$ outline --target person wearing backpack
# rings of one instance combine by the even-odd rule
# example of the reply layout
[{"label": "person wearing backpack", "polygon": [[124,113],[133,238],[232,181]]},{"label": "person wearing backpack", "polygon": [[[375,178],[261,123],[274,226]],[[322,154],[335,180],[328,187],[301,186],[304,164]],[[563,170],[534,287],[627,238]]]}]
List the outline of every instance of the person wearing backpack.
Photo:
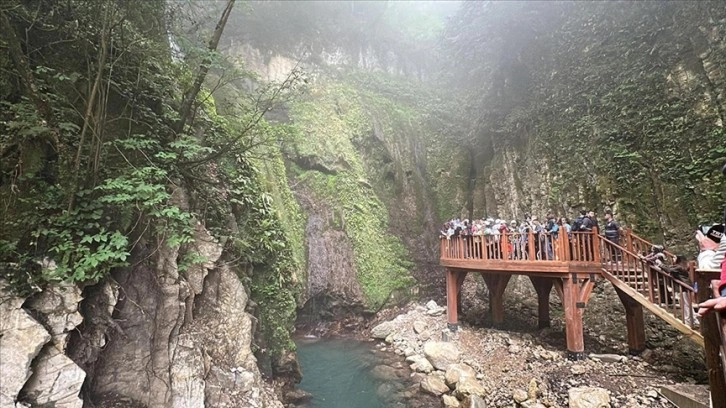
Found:
[{"label": "person wearing backpack", "polygon": [[581,227],[582,227],[583,221],[586,215],[586,211],[585,210],[581,210],[579,215],[573,222],[571,228],[571,232],[576,232],[580,231]]}]

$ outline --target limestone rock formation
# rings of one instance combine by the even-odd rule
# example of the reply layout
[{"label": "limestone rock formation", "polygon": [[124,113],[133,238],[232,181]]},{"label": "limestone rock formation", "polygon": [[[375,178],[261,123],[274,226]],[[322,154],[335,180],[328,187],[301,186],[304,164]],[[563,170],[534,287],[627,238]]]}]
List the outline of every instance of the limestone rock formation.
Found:
[{"label": "limestone rock formation", "polygon": [[[13,406],[16,401],[33,406],[55,406],[69,408],[80,408],[84,404],[78,395],[86,376],[86,372],[64,354],[69,334],[83,320],[78,309],[82,298],[80,289],[73,285],[62,284],[51,286],[27,299],[11,295],[3,285],[0,291],[0,314],[3,318],[0,322],[0,406]],[[21,307],[25,304],[39,320],[35,319]]]},{"label": "limestone rock formation", "polygon": [[49,342],[51,337],[41,324],[34,320],[26,311],[21,308],[24,299],[12,295],[4,283],[0,282],[0,334],[0,383],[0,406],[11,407],[15,405],[16,398],[31,374],[30,368],[33,360],[38,354],[45,343]]},{"label": "limestone rock formation", "polygon": [[245,311],[248,300],[247,291],[235,272],[227,266],[215,266],[221,255],[221,247],[200,224],[196,226],[193,244],[185,251],[206,258],[205,262],[182,271],[177,264],[182,248],[157,247],[156,243],[141,243],[136,256],[147,261],[138,263],[134,269],[117,273],[115,277],[124,295],[116,305],[118,326],[123,335],[112,337],[96,365],[93,392],[97,395],[119,395],[148,406],[182,406],[186,407],[225,406],[274,407],[280,404],[262,380],[251,347],[253,327],[251,316]]},{"label": "limestone rock formation", "polygon": [[22,389],[20,399],[31,404],[31,406],[51,406],[67,408],[82,408],[83,402],[79,395],[81,388],[86,377],[86,373],[61,351],[52,341],[45,346],[34,360],[32,366],[32,375]]}]

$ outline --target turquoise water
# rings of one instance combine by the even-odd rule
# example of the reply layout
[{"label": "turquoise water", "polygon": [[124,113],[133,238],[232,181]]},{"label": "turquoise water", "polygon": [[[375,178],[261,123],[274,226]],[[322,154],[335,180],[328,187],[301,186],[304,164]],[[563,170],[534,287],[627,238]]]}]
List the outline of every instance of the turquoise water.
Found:
[{"label": "turquoise water", "polygon": [[378,358],[372,352],[372,344],[353,340],[341,339],[326,339],[324,340],[298,340],[297,345],[297,355],[303,371],[303,378],[298,387],[310,393],[314,396],[305,406],[311,408],[381,408],[385,406],[384,402],[377,394],[377,388],[381,383],[371,376],[371,369],[378,363]]}]

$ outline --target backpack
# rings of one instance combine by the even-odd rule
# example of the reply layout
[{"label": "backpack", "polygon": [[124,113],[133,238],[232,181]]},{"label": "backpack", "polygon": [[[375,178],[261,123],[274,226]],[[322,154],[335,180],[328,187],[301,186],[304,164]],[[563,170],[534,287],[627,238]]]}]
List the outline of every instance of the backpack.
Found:
[{"label": "backpack", "polygon": [[578,216],[573,222],[572,226],[571,227],[571,232],[576,232],[581,230],[582,225],[584,217],[582,216]]}]

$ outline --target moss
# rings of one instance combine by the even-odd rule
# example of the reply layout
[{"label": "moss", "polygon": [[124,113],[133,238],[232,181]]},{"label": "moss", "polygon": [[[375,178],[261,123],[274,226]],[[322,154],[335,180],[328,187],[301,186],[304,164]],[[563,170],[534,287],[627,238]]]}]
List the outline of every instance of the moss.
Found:
[{"label": "moss", "polygon": [[[351,242],[355,256],[354,263],[362,289],[371,308],[377,308],[384,304],[394,292],[407,288],[415,283],[410,270],[412,265],[408,251],[402,241],[390,231],[389,211],[379,194],[371,187],[381,175],[370,168],[356,146],[365,148],[366,140],[374,135],[373,115],[367,109],[366,96],[348,82],[323,82],[316,85],[305,100],[293,104],[290,115],[300,133],[290,154],[312,158],[333,171],[328,173],[291,166],[291,170],[300,182],[304,183],[340,215],[340,225]],[[394,193],[390,185],[383,188],[389,195]]]}]

